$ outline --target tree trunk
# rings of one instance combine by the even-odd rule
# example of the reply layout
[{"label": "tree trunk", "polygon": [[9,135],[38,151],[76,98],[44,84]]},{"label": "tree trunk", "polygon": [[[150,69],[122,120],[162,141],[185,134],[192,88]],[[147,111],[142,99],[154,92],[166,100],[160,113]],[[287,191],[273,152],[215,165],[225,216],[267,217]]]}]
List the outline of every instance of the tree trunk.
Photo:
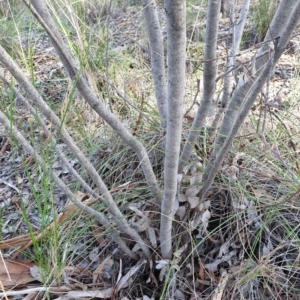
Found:
[{"label": "tree trunk", "polygon": [[163,258],[167,259],[171,259],[172,255],[172,223],[174,216],[174,206],[177,189],[177,174],[179,157],[182,131],[183,103],[185,83],[186,44],[186,4],[185,0],[165,0],[165,8],[167,20],[167,42],[168,64],[168,106],[167,127],[165,153],[164,174],[164,190],[161,211],[161,223],[160,231],[161,253]]},{"label": "tree trunk", "polygon": [[[87,102],[115,131],[126,144],[130,146],[137,155],[139,159],[149,188],[158,203],[161,203],[161,192],[154,173],[146,150],[142,144],[135,138],[129,132],[119,119],[114,114],[110,112],[90,88],[80,72],[75,61],[67,49],[65,45],[64,41],[51,16],[46,5],[43,1],[33,0],[29,4],[28,0],[22,0],[32,11],[33,13],[38,12],[35,16],[47,32],[52,41],[55,48],[70,78],[76,82],[76,86],[83,97]],[[32,9],[33,5],[34,9]]]},{"label": "tree trunk", "polygon": [[[210,164],[214,161],[217,154],[219,150],[222,146],[225,140],[230,133],[233,125],[238,114],[241,106],[244,100],[252,86],[253,83],[251,77],[256,75],[256,72],[260,73],[267,62],[270,56],[270,48],[269,43],[264,43],[257,53],[252,59],[252,68],[248,72],[244,72],[240,77],[239,82],[233,94],[228,106],[225,111],[225,115],[224,117],[214,144],[214,147],[210,159]],[[289,17],[296,4],[296,1],[289,1],[288,5],[286,2],[288,0],[283,0],[280,4],[276,12],[275,16],[270,25],[270,30],[276,32],[276,36],[280,35],[285,26],[281,24],[286,24]],[[264,40],[267,41],[270,39],[271,35],[269,32]],[[227,105],[226,99],[222,99],[222,105]],[[286,9],[290,13],[286,14]],[[234,49],[236,53],[237,48]],[[238,34],[241,36],[241,33]],[[278,30],[276,31],[276,27]]]},{"label": "tree trunk", "polygon": [[221,0],[209,0],[208,3],[208,7],[206,27],[205,43],[203,71],[203,93],[200,105],[194,120],[186,142],[180,157],[178,172],[181,175],[183,171],[183,168],[187,163],[192,153],[193,148],[202,126],[203,125],[211,104],[212,103],[215,90],[216,68],[216,54],[218,31],[218,27],[220,10]]},{"label": "tree trunk", "polygon": [[165,72],[165,61],[164,56],[163,37],[162,32],[159,21],[155,0],[141,0],[144,8],[144,16],[146,21],[146,25],[149,38],[149,42],[151,51],[151,65],[157,103],[160,119],[162,129],[166,130],[167,118],[167,86]]},{"label": "tree trunk", "polygon": [[[230,147],[233,140],[239,129],[249,112],[253,104],[266,81],[270,78],[272,71],[274,67],[285,50],[287,46],[289,40],[300,18],[300,0],[299,2],[295,5],[292,13],[289,17],[285,27],[283,31],[278,40],[274,42],[274,50],[269,45],[269,53],[270,53],[268,62],[264,66],[263,70],[257,74],[256,78],[253,81],[253,85],[250,90],[245,97],[244,104],[239,113],[235,121],[229,134],[223,144],[214,161],[212,166],[209,165],[206,169],[203,177],[206,179],[204,184],[199,194],[201,199],[205,199],[204,198],[212,183],[223,160],[226,154]],[[285,9],[283,5],[280,9]]]},{"label": "tree trunk", "polygon": [[[229,71],[236,65],[236,55],[239,49],[240,43],[241,43],[242,35],[246,21],[249,9],[250,4],[250,0],[243,0],[243,2],[239,18],[236,23],[234,19],[235,11],[232,7],[232,14],[231,21],[234,25],[232,35],[232,45],[230,49],[226,64],[225,71],[225,77],[224,82],[223,93],[221,103],[221,105],[217,114],[210,129],[210,138],[212,139],[215,133],[215,131],[222,115],[228,103],[232,89],[233,71]],[[221,142],[217,140],[223,135],[219,133],[215,142],[214,150],[217,151],[217,146]],[[226,115],[226,121],[228,118]]]}]

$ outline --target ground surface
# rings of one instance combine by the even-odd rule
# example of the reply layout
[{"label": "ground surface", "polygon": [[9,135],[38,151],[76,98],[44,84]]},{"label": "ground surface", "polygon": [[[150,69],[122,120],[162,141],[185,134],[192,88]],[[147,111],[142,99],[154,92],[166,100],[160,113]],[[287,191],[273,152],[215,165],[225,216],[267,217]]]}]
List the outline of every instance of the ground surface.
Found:
[{"label": "ground surface", "polygon": [[[216,184],[211,191],[206,204],[210,206],[210,219],[208,228],[203,232],[191,226],[194,216],[189,213],[179,216],[175,234],[182,243],[175,254],[180,270],[173,276],[176,299],[208,299],[212,294],[217,300],[217,293],[225,290],[224,299],[258,299],[264,295],[264,299],[296,299],[300,289],[299,250],[299,192],[290,173],[299,175],[299,130],[300,126],[299,107],[299,61],[297,51],[288,49],[279,63],[267,90],[260,97],[234,143],[232,151],[223,166]],[[114,296],[124,299],[136,299],[144,296],[158,299],[165,281],[160,280],[160,271],[155,268],[155,263],[142,261],[137,265],[129,261],[116,247],[97,224],[83,216],[72,218],[66,197],[44,176],[44,172],[22,149],[17,147],[12,138],[0,126],[0,195],[2,248],[5,253],[5,264],[0,265],[4,278],[7,266],[11,273],[25,274],[20,277],[2,280],[5,286],[11,288],[18,283],[18,290],[28,288],[31,281],[38,287],[53,285],[52,299],[63,299],[56,295],[62,290],[68,293],[64,299],[88,298],[96,291],[107,291],[114,286]],[[137,60],[133,60],[130,87],[134,95],[140,96],[141,77],[139,72],[141,68],[149,70],[149,56],[138,7],[116,8],[111,16],[108,35],[115,56],[121,55],[137,47],[141,65],[136,66]],[[36,85],[47,102],[59,111],[66,100],[68,81],[64,76],[63,68],[48,38],[43,34],[38,38],[33,59]],[[126,208],[125,195],[144,203],[138,207],[147,211],[150,206],[139,199],[145,197],[136,165],[130,161],[130,155],[119,146],[103,144],[100,150],[88,153],[98,165],[115,150],[117,158],[108,163],[118,165],[122,159],[126,161],[114,175],[105,175],[107,182],[114,191],[116,200]],[[190,41],[190,55],[187,67],[186,109],[193,107],[185,117],[185,127],[192,121],[200,95],[196,99],[197,83],[201,78],[201,59],[193,56],[199,44]],[[47,142],[38,128],[32,126],[31,117],[24,107],[14,99],[15,107],[14,121],[23,129],[28,139],[34,141],[37,147]],[[39,232],[53,222],[58,214],[69,216],[68,222],[62,219],[58,238],[47,235],[48,243],[36,237],[42,248],[38,259],[28,236],[28,229]],[[226,54],[224,41],[229,29],[228,20],[223,19],[220,26],[220,40],[218,50],[219,64],[219,76],[223,71]],[[71,186],[76,186],[74,179],[55,154],[49,150],[55,172]],[[78,96],[76,104],[80,109],[85,108],[84,117],[91,131],[104,125],[91,113]],[[250,59],[255,50],[252,28],[239,60],[240,64]],[[44,256],[60,256],[63,263],[59,266],[54,258],[45,266],[35,269]],[[120,101],[118,114],[127,121],[130,117],[126,103]],[[119,72],[116,78],[122,83],[117,87],[122,94],[126,92],[127,79]],[[21,259],[25,269],[19,270],[13,258]],[[40,278],[50,271],[54,273],[46,283]],[[151,84],[147,76],[142,89],[146,90]],[[193,176],[192,171],[185,177],[185,182],[192,180]],[[257,130],[258,119],[264,124],[263,129]],[[80,171],[76,160],[70,158],[70,162]],[[294,36],[291,47],[299,42],[298,36]],[[17,252],[19,246],[24,248],[26,255]],[[124,282],[118,288],[118,273]],[[199,160],[203,163],[203,152],[199,151]],[[209,142],[200,140],[200,147]],[[14,244],[6,245],[15,236]],[[127,172],[133,174],[127,182]],[[163,11],[159,13],[164,24]],[[70,231],[71,227],[77,228],[76,232]],[[24,257],[31,259],[25,263]],[[79,235],[81,229],[85,234]],[[8,256],[12,262],[9,266]],[[69,126],[72,133],[72,122]],[[24,45],[28,42],[24,37]],[[188,206],[184,202],[181,207]],[[154,259],[159,260],[158,254]],[[22,299],[22,295],[15,298]],[[73,240],[72,235],[78,238]]]}]

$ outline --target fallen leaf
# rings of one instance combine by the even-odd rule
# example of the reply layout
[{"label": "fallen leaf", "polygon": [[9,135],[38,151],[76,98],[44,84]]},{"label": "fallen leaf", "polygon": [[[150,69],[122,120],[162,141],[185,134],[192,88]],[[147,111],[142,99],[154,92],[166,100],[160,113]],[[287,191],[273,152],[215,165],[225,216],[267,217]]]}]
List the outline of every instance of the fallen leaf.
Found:
[{"label": "fallen leaf", "polygon": [[174,298],[177,300],[185,300],[186,298],[184,294],[178,289],[176,289],[174,294]]},{"label": "fallen leaf", "polygon": [[25,284],[29,282],[35,281],[36,279],[31,275],[30,268],[34,266],[34,263],[28,260],[20,261],[4,260],[4,258],[0,259],[0,282],[1,280],[3,286],[8,288],[13,287],[14,287]]},{"label": "fallen leaf", "polygon": [[199,270],[198,275],[201,280],[205,280],[205,275],[204,266],[200,259],[198,260],[199,266]]},{"label": "fallen leaf", "polygon": [[188,197],[192,197],[196,196],[199,192],[200,191],[200,187],[195,186],[191,186],[193,187],[190,187],[186,190],[185,195]]},{"label": "fallen leaf", "polygon": [[162,260],[156,261],[157,264],[155,268],[159,270],[160,268],[161,270],[164,266],[168,266],[170,263],[170,261],[166,259],[164,260]]},{"label": "fallen leaf", "polygon": [[109,257],[106,257],[102,263],[93,271],[93,283],[96,283],[98,276],[102,276],[103,274],[103,270],[106,264],[107,264],[111,267],[113,264],[113,259],[112,261],[111,256],[107,256]]},{"label": "fallen leaf", "polygon": [[199,197],[195,196],[193,197],[187,197],[187,201],[189,202],[190,206],[191,210],[192,209],[198,206],[200,201]]},{"label": "fallen leaf", "polygon": [[41,268],[37,266],[34,266],[30,268],[30,273],[34,279],[35,278],[37,281],[41,282],[43,281],[43,277],[45,277],[46,273],[44,272],[46,271]]},{"label": "fallen leaf", "polygon": [[99,249],[100,248],[96,247],[91,250],[93,251],[90,251],[89,255],[89,259],[93,262],[99,261],[100,257],[99,259]]},{"label": "fallen leaf", "polygon": [[199,207],[198,205],[197,209],[199,212],[203,212],[208,209],[209,209],[211,204],[209,200],[205,201],[199,204]]}]

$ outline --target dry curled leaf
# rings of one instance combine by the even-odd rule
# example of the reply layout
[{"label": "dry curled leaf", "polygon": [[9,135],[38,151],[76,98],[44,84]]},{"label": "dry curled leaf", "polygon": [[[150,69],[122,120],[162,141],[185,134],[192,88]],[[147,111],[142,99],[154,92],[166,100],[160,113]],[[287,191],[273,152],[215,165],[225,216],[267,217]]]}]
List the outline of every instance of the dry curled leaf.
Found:
[{"label": "dry curled leaf", "polygon": [[157,264],[155,268],[159,270],[163,268],[164,266],[168,266],[170,264],[170,260],[164,259],[166,260],[162,260],[156,261]]},{"label": "dry curled leaf", "polygon": [[186,197],[194,197],[199,193],[200,189],[201,188],[196,186],[192,186],[188,188],[185,193]]},{"label": "dry curled leaf", "polygon": [[190,205],[190,208],[193,209],[198,206],[200,201],[199,197],[195,196],[193,197],[187,197],[187,200]]}]

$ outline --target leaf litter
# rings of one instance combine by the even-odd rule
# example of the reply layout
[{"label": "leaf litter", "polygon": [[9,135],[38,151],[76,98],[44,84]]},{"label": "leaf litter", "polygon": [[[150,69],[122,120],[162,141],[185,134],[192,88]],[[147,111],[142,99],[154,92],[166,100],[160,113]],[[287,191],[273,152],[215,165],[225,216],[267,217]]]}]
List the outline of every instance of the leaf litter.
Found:
[{"label": "leaf litter", "polygon": [[[265,299],[272,299],[272,294],[293,298],[293,289],[300,290],[300,274],[298,266],[299,250],[297,239],[299,235],[299,193],[286,176],[281,176],[281,167],[276,166],[275,158],[259,160],[253,158],[250,154],[239,153],[232,158],[227,160],[222,167],[217,183],[210,192],[209,199],[201,203],[197,195],[201,187],[203,162],[199,155],[194,154],[190,165],[185,168],[185,173],[179,181],[182,187],[174,208],[177,217],[174,235],[179,242],[172,261],[158,259],[160,255],[155,255],[155,267],[143,260],[133,266],[126,264],[126,259],[117,257],[118,251],[111,251],[110,242],[102,239],[98,244],[85,248],[85,239],[73,246],[72,253],[80,253],[79,258],[85,257],[85,261],[77,266],[65,268],[66,280],[70,282],[70,286],[60,286],[65,295],[55,299],[103,298],[114,297],[127,286],[132,288],[133,284],[130,280],[138,271],[140,277],[150,274],[148,284],[142,280],[135,278],[146,290],[150,288],[154,291],[137,299],[154,299],[171,268],[176,287],[171,293],[175,299],[259,299],[264,295]],[[41,178],[30,158],[10,148],[7,134],[1,134],[0,204],[3,221],[1,246],[8,248],[28,247],[31,239],[27,233],[27,228],[20,209],[20,201],[31,208],[28,212],[31,223],[39,230],[41,222],[37,210],[32,203],[31,188],[24,170],[27,166],[33,179],[40,182]],[[2,260],[2,283],[5,288],[12,286],[22,287],[25,282],[40,280],[44,271],[35,266],[29,267],[24,263],[24,269],[19,270],[19,262]],[[122,203],[131,213],[130,221],[133,227],[144,233],[154,250],[158,249],[159,243],[156,223],[143,211],[149,208],[146,196],[137,207],[128,204],[126,200]],[[122,185],[130,174],[132,182],[138,182],[141,178],[136,161],[126,152],[110,162],[105,168],[112,171],[106,181],[114,182],[118,179],[123,179],[118,192],[123,193]],[[64,195],[55,189],[53,197],[61,216],[70,217],[73,208],[68,206]],[[69,182],[73,180],[68,171],[59,160],[55,160],[53,166],[59,176],[64,176]],[[119,151],[122,145],[101,150],[100,155],[106,156]],[[283,107],[274,95],[274,101],[267,103],[269,107],[279,109]],[[123,168],[114,167],[125,158],[130,163],[125,173]],[[28,290],[24,289],[14,294],[7,292],[7,296],[33,293],[34,289]],[[284,72],[279,68],[275,70],[282,78],[291,73],[290,67]],[[127,292],[119,295],[121,299],[132,299]],[[40,63],[52,61],[53,57],[44,56]],[[50,287],[49,292],[55,296],[59,288]],[[279,204],[284,204],[273,214],[272,207]],[[151,158],[156,162],[161,158],[156,152]],[[97,290],[92,290],[96,284],[105,285]],[[98,236],[102,234],[101,227],[94,231]],[[49,231],[53,223],[54,215],[49,220]],[[16,270],[21,274],[17,279],[13,278]],[[38,241],[41,236],[38,230],[35,234]],[[285,86],[282,91],[286,93],[290,90]],[[71,164],[75,166],[77,162],[70,159]],[[65,218],[58,215],[57,222]],[[18,174],[13,173],[17,164]],[[120,35],[118,44],[123,43]],[[23,198],[16,202],[21,193]],[[88,282],[83,276],[93,280]],[[288,62],[289,67],[294,62]],[[129,190],[133,187],[129,183]],[[128,15],[130,20],[130,9]]]}]

